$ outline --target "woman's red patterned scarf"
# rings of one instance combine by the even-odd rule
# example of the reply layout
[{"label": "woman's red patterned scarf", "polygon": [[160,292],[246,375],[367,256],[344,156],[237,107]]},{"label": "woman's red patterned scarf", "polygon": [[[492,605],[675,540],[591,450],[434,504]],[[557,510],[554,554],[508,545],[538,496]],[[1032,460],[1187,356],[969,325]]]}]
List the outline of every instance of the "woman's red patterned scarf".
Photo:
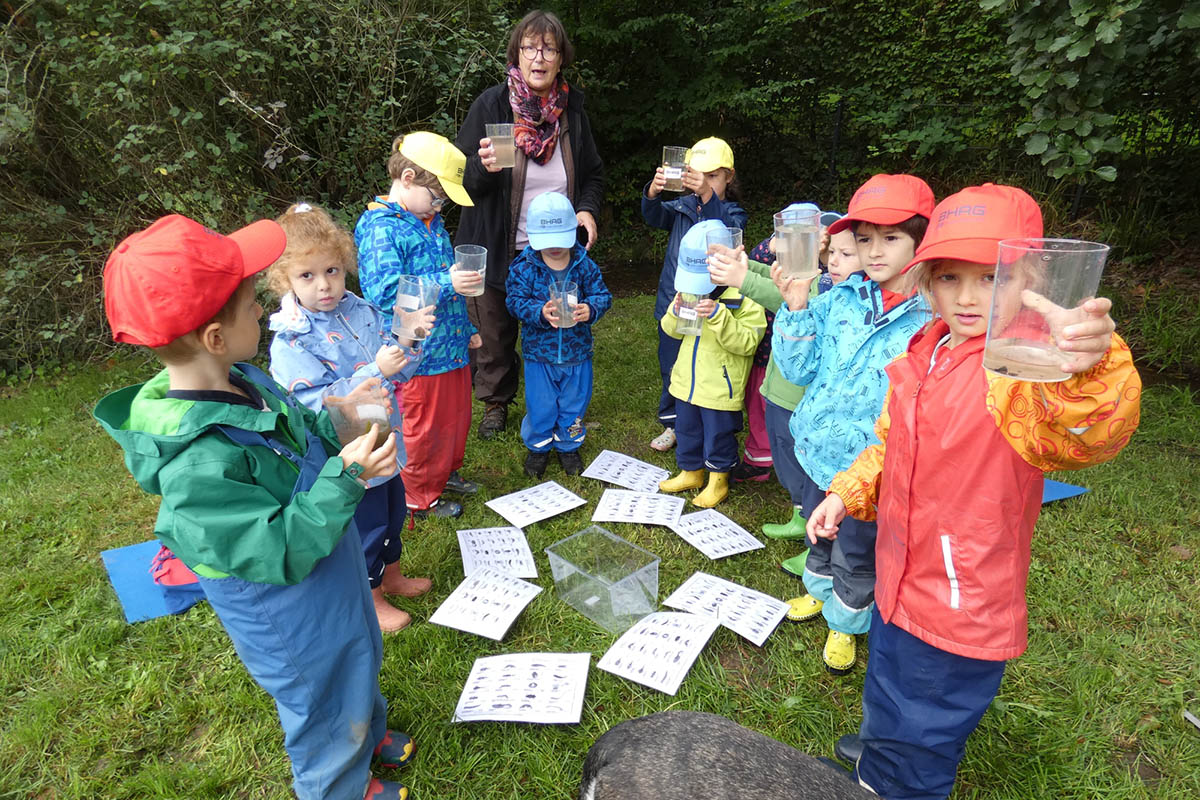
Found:
[{"label": "woman's red patterned scarf", "polygon": [[560,129],[560,117],[567,106],[568,88],[566,81],[559,75],[546,98],[539,97],[530,90],[518,66],[510,64],[508,68],[508,81],[509,97],[514,117],[514,142],[531,160],[540,165],[546,164],[553,155]]}]

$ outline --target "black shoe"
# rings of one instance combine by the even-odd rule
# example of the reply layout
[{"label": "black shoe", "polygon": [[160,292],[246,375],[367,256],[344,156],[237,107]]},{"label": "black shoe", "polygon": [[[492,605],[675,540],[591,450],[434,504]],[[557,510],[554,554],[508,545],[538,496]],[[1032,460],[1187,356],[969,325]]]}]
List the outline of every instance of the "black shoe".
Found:
[{"label": "black shoe", "polygon": [[753,481],[758,481],[760,482],[768,480],[772,469],[771,467],[757,466],[744,461],[739,461],[730,472],[730,477],[734,482]]},{"label": "black shoe", "polygon": [[484,440],[489,440],[507,429],[507,406],[503,404],[489,404],[477,429],[477,435]]},{"label": "black shoe", "polygon": [[855,780],[852,771],[830,758],[823,756],[816,756],[816,760],[820,762],[844,777],[849,780]]},{"label": "black shoe", "polygon": [[531,477],[540,478],[544,475],[549,459],[550,451],[542,452],[529,451],[524,463],[523,469],[525,474]]},{"label": "black shoe", "polygon": [[476,494],[479,490],[479,485],[474,482],[466,480],[460,476],[456,469],[448,477],[445,485],[444,490],[460,494]]},{"label": "black shoe", "polygon": [[559,451],[557,455],[560,464],[567,475],[576,476],[581,474],[584,468],[581,456],[578,451],[565,452]]},{"label": "black shoe", "polygon": [[863,750],[862,742],[857,734],[849,734],[839,737],[834,746],[834,752],[835,756],[843,761],[853,764],[857,764],[858,760],[862,754]]},{"label": "black shoe", "polygon": [[421,510],[410,510],[413,518],[417,520],[421,520],[430,517],[456,518],[462,515],[463,509],[462,505],[457,502],[438,499],[429,508]]}]

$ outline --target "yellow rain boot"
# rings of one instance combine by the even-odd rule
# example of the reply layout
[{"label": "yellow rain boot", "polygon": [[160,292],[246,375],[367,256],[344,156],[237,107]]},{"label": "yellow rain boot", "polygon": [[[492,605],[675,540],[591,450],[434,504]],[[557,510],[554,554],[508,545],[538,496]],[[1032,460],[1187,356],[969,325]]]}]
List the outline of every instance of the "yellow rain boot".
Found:
[{"label": "yellow rain boot", "polygon": [[704,470],[682,470],[672,478],[661,481],[659,485],[660,490],[669,493],[676,493],[701,487],[704,483]]},{"label": "yellow rain boot", "polygon": [[692,500],[693,504],[702,508],[711,508],[722,502],[729,494],[729,472],[710,472],[707,487]]},{"label": "yellow rain boot", "polygon": [[828,634],[827,641],[823,650],[823,659],[827,670],[833,674],[842,675],[848,673],[854,666],[856,659],[856,652],[855,635],[843,633],[831,629]]}]

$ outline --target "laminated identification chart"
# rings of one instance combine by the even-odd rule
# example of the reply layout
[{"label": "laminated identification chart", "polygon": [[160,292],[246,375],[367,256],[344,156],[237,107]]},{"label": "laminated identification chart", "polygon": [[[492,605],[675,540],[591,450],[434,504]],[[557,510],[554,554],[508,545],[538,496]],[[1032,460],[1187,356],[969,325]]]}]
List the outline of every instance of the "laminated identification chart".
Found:
[{"label": "laminated identification chart", "polygon": [[583,477],[591,478],[618,485],[630,490],[651,493],[658,493],[659,483],[671,475],[667,470],[611,450],[602,450],[582,474]]},{"label": "laminated identification chart", "polygon": [[788,604],[773,597],[703,572],[696,572],[662,603],[667,606],[710,617],[757,646],[761,646],[785,616],[789,608]]},{"label": "laminated identification chart", "polygon": [[572,724],[580,721],[591,653],[522,653],[476,658],[454,714],[454,722],[503,721],[548,724]]},{"label": "laminated identification chart", "polygon": [[683,498],[652,493],[613,489],[606,489],[597,505],[592,517],[592,521],[608,521],[660,525],[670,527],[678,520],[685,503]]},{"label": "laminated identification chart", "polygon": [[656,612],[641,619],[620,637],[604,655],[598,664],[598,668],[671,695],[675,695],[682,681],[719,624],[715,618],[675,612]]},{"label": "laminated identification chart", "polygon": [[746,530],[713,508],[681,516],[676,523],[670,526],[675,533],[710,559],[717,559],[765,547],[766,546]]},{"label": "laminated identification chart", "polygon": [[429,619],[432,623],[497,640],[501,639],[516,618],[534,597],[542,591],[541,587],[486,567],[466,577],[463,581],[439,607]]},{"label": "laminated identification chart", "polygon": [[541,484],[487,501],[485,505],[507,520],[510,524],[520,528],[551,517],[585,504],[586,501],[553,481],[548,481]]},{"label": "laminated identification chart", "polygon": [[520,578],[537,578],[537,568],[524,532],[517,527],[498,527],[494,528],[470,529],[457,531],[463,563],[464,575],[470,575],[483,568],[490,568],[502,573]]}]

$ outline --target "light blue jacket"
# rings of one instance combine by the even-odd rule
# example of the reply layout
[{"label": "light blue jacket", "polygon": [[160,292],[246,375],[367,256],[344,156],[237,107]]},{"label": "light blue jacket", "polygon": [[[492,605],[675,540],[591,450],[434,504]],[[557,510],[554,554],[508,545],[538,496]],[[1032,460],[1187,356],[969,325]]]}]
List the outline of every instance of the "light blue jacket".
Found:
[{"label": "light blue jacket", "polygon": [[358,219],[354,236],[358,251],[359,280],[365,298],[378,308],[386,326],[390,329],[392,313],[396,299],[397,283],[400,276],[427,276],[437,281],[441,289],[436,311],[436,324],[423,344],[424,358],[416,374],[424,376],[442,374],[468,365],[468,341],[477,331],[468,318],[464,297],[452,288],[449,269],[454,259],[453,246],[439,214],[435,216],[429,226],[398,204],[378,197]]},{"label": "light blue jacket", "polygon": [[[348,290],[335,309],[328,312],[312,311],[301,306],[290,291],[281,300],[281,309],[270,316],[269,327],[275,334],[269,349],[271,376],[301,403],[317,413],[322,409],[321,395],[325,388],[341,377],[379,377],[387,386],[407,381],[418,369],[422,361],[423,352],[404,347],[408,362],[399,374],[384,377],[374,360],[381,346],[397,343],[390,337],[390,326],[385,325],[380,311]],[[406,464],[403,436],[397,435],[397,451],[400,467]]]},{"label": "light blue jacket", "polygon": [[858,273],[811,299],[806,309],[791,311],[784,304],[776,315],[772,343],[773,358],[786,381],[808,388],[791,415],[789,427],[794,438],[796,458],[809,477],[822,489],[827,489],[835,474],[849,467],[861,450],[878,442],[873,426],[882,409],[888,383],[885,366],[904,351],[911,337],[930,319],[930,310],[920,294],[912,296],[885,313],[880,286]]}]

